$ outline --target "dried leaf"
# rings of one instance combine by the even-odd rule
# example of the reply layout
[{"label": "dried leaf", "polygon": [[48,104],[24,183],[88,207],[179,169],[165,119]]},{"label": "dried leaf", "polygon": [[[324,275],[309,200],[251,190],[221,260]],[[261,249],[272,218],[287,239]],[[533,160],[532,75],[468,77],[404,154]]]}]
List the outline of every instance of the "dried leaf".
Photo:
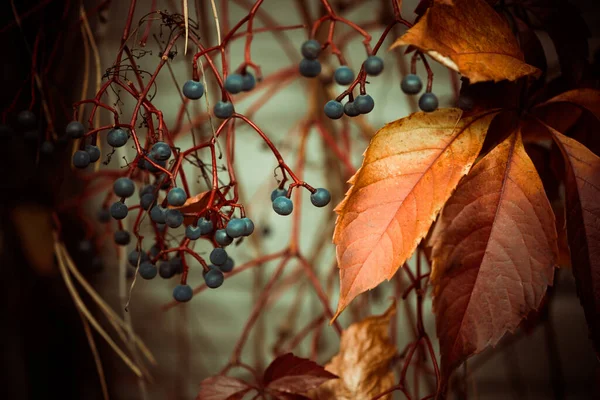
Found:
[{"label": "dried leaf", "polygon": [[440,342],[443,375],[447,378],[456,367],[470,356],[496,344],[507,331],[513,331],[529,312],[538,308],[547,288],[552,282],[558,251],[554,216],[540,179],[532,162],[525,151],[519,130],[500,144],[475,165],[470,173],[458,186],[456,192],[447,203],[441,216],[439,234],[434,240],[432,274],[437,331]]},{"label": "dried leaf", "polygon": [[569,91],[561,94],[536,107],[536,108],[545,106],[549,104],[558,103],[568,103],[573,104],[587,110],[595,115],[600,120],[600,90],[588,88],[582,88]]},{"label": "dried leaf", "polygon": [[[393,386],[395,382],[394,373],[391,368],[390,363],[396,354],[397,350],[390,340],[389,325],[390,319],[396,312],[395,302],[383,315],[369,317],[360,322],[351,325],[342,333],[339,353],[325,366],[325,369],[337,375],[339,379],[327,381],[309,396],[315,400],[368,400]],[[381,399],[385,400],[391,399],[391,394]]]},{"label": "dried leaf", "polygon": [[392,48],[403,45],[413,45],[426,52],[437,61],[469,78],[472,83],[487,81],[515,80],[521,77],[531,75],[539,76],[540,70],[524,62],[524,57],[516,40],[506,22],[483,0],[454,0],[454,6],[448,5],[436,0],[423,17],[390,47]]},{"label": "dried leaf", "polygon": [[203,380],[200,385],[200,390],[195,400],[241,400],[247,392],[249,392],[252,388],[245,382],[241,380],[221,375],[217,375]]},{"label": "dried leaf", "polygon": [[310,360],[294,356],[291,352],[277,358],[269,365],[264,374],[263,379],[263,384],[269,389],[292,394],[303,394],[319,386],[329,380],[337,378],[337,376],[327,371],[321,366]]},{"label": "dried leaf", "polygon": [[[181,206],[177,207],[168,205],[168,208],[177,209],[185,214],[191,214],[202,213],[208,209],[211,191],[205,191],[187,199],[185,203]],[[196,222],[197,218],[195,217],[184,216],[184,224],[188,225],[192,224]]]},{"label": "dried leaf", "polygon": [[364,155],[363,165],[349,181],[352,185],[345,198],[336,208],[338,215],[333,240],[337,247],[336,251],[341,283],[340,296],[336,317],[358,294],[375,287],[380,283],[391,278],[397,270],[411,255],[420,241],[427,233],[442,206],[450,196],[461,177],[469,171],[482,146],[486,131],[493,117],[491,113],[461,119],[461,111],[456,109],[445,109],[430,113],[417,113],[386,125],[374,136]]}]

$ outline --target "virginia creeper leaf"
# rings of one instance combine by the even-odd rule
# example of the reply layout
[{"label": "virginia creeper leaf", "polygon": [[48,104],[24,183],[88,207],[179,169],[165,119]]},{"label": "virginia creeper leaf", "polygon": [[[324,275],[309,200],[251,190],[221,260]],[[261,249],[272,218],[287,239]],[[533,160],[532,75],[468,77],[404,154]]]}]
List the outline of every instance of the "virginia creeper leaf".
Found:
[{"label": "virginia creeper leaf", "polygon": [[[201,213],[208,209],[211,191],[206,191],[198,194],[194,196],[188,198],[183,205],[178,207],[169,205],[168,208],[177,209],[184,214]],[[184,216],[184,224],[187,225],[194,224],[198,218],[194,216]]]},{"label": "virginia creeper leaf", "polygon": [[325,370],[325,368],[310,360],[294,356],[292,353],[287,353],[275,359],[267,368],[264,373],[263,380],[263,384],[269,389],[292,394],[303,394],[329,380],[337,378],[334,374]]},{"label": "virginia creeper leaf", "polygon": [[218,375],[203,380],[200,384],[200,390],[195,400],[241,400],[247,392],[249,392],[252,388],[244,381],[226,376]]},{"label": "virginia creeper leaf", "polygon": [[541,74],[540,70],[524,62],[524,58],[517,41],[506,22],[483,0],[454,0],[454,5],[449,5],[442,1],[436,0],[422,18],[390,47],[392,48],[403,45],[413,45],[426,52],[437,61],[469,78],[472,83],[487,81],[515,80],[524,76]]},{"label": "virginia creeper leaf", "polygon": [[540,105],[539,107],[554,103],[560,103],[560,102],[573,104],[587,110],[595,115],[600,120],[600,90],[588,88],[581,88],[568,91],[557,96]]},{"label": "virginia creeper leaf", "polygon": [[338,266],[340,270],[340,296],[336,317],[358,294],[375,287],[380,283],[391,278],[400,266],[411,256],[417,245],[426,234],[442,206],[450,196],[461,177],[469,171],[482,146],[486,131],[493,117],[492,113],[461,119],[461,111],[456,109],[443,109],[432,113],[417,113],[386,125],[373,137],[365,153],[362,166],[349,181],[352,185],[345,198],[336,208],[338,215],[333,240],[337,247],[336,251]]},{"label": "virginia creeper leaf", "polygon": [[548,286],[552,283],[558,250],[554,216],[540,179],[532,162],[525,151],[519,130],[495,148],[476,164],[468,175],[458,186],[455,193],[445,205],[432,252],[432,281],[434,285],[434,306],[444,377],[448,378],[453,369],[473,354],[480,352],[490,345],[494,346],[507,331],[513,331],[529,312],[538,308]]}]

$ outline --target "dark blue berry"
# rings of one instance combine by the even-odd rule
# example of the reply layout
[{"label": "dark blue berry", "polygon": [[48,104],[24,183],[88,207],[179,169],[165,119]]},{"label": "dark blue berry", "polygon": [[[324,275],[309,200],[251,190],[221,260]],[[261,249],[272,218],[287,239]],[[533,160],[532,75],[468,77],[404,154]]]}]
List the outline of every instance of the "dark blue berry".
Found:
[{"label": "dark blue berry", "polygon": [[150,184],[143,187],[139,192],[140,199],[143,195],[148,194],[154,194],[156,188],[154,185]]},{"label": "dark blue berry", "polygon": [[199,99],[203,96],[204,92],[204,86],[200,81],[189,80],[184,83],[182,91],[184,96],[190,99],[195,100]]},{"label": "dark blue berry", "polygon": [[150,209],[150,216],[152,220],[156,223],[163,224],[165,223],[165,216],[166,210],[162,207],[160,205],[156,205]]},{"label": "dark blue berry", "polygon": [[465,111],[469,111],[470,110],[474,107],[474,103],[473,98],[467,95],[463,94],[461,94],[458,99],[457,102],[457,107]]},{"label": "dark blue berry", "polygon": [[146,159],[142,160],[143,169],[147,169],[149,171],[153,173],[156,173],[162,171],[157,167],[155,166],[149,161],[150,160],[161,167],[164,168],[166,167],[167,161],[165,160],[160,161],[155,159],[150,154],[147,161]]},{"label": "dark blue berry", "polygon": [[227,273],[232,271],[234,267],[234,262],[232,258],[228,256],[226,261],[223,265],[219,266],[219,269],[223,272]]},{"label": "dark blue berry", "polygon": [[169,262],[173,267],[175,271],[175,273],[180,274],[183,272],[183,265],[182,261],[180,257],[173,257],[173,258],[169,260]]},{"label": "dark blue berry", "polygon": [[153,205],[156,199],[155,195],[152,193],[146,193],[141,197],[140,201],[140,205],[142,209],[147,210]]},{"label": "dark blue berry", "polygon": [[97,216],[97,218],[100,222],[105,223],[109,222],[111,217],[111,215],[108,209],[102,208],[104,209],[99,210]]},{"label": "dark blue berry", "polygon": [[91,163],[98,161],[101,155],[100,149],[96,146],[95,145],[87,144],[85,147],[85,151],[89,154]]},{"label": "dark blue berry", "polygon": [[426,112],[430,112],[435,111],[438,107],[438,100],[436,95],[432,93],[428,92],[425,92],[419,99],[419,107],[422,111]]},{"label": "dark blue berry", "polygon": [[227,260],[227,256],[228,258],[227,252],[222,248],[214,248],[211,252],[209,258],[211,263],[218,266],[223,265]]},{"label": "dark blue berry", "polygon": [[255,87],[256,81],[254,75],[248,72],[247,72],[241,76],[243,81],[242,86],[242,90],[245,91],[250,91]]},{"label": "dark blue berry", "polygon": [[245,225],[245,229],[243,235],[243,236],[247,236],[251,235],[254,231],[255,227],[253,222],[250,218],[246,217],[245,217],[241,219],[244,223]]},{"label": "dark blue berry", "polygon": [[78,247],[78,251],[83,254],[90,253],[93,251],[93,245],[91,241],[86,239],[80,241]]},{"label": "dark blue berry", "polygon": [[88,153],[84,151],[81,150],[77,150],[73,155],[73,159],[72,159],[74,167],[82,169],[87,167],[90,163],[90,157]]},{"label": "dark blue berry", "polygon": [[21,127],[25,128],[26,129],[30,129],[35,127],[37,121],[36,117],[34,113],[28,110],[25,110],[20,112],[17,116],[17,121]]},{"label": "dark blue berry", "polygon": [[336,69],[334,74],[334,78],[337,83],[341,85],[348,85],[354,81],[354,74],[352,70],[347,66],[341,66]]},{"label": "dark blue berry", "polygon": [[201,231],[201,234],[204,235],[210,233],[213,229],[213,225],[212,221],[203,217],[202,217],[198,219],[197,224]]},{"label": "dark blue berry", "polygon": [[40,152],[43,154],[48,155],[53,153],[54,149],[54,145],[52,142],[48,141],[44,141],[40,147]]},{"label": "dark blue berry", "polygon": [[203,268],[202,275],[204,277],[205,277],[207,273],[211,270],[219,270],[220,272],[220,268],[217,266],[210,264],[208,266],[208,270],[204,270]]},{"label": "dark blue berry", "polygon": [[306,59],[306,58],[300,61],[299,67],[299,71],[301,75],[305,77],[312,78],[317,77],[320,73],[322,68],[320,62],[317,60]]},{"label": "dark blue berry", "polygon": [[108,132],[107,137],[107,141],[109,145],[116,148],[124,146],[127,142],[129,137],[127,132],[120,128],[113,128]]},{"label": "dark blue berry", "polygon": [[74,139],[83,137],[85,133],[85,128],[83,124],[78,121],[71,121],[66,127],[66,135]]},{"label": "dark blue berry", "polygon": [[145,261],[140,264],[139,271],[140,276],[144,279],[149,280],[150,280],[156,277],[158,271],[155,265],[153,264],[149,261]]},{"label": "dark blue berry", "polygon": [[150,251],[150,255],[153,257],[157,257],[161,250],[159,246],[156,244],[155,244],[151,246]]},{"label": "dark blue berry", "polygon": [[351,117],[355,117],[359,115],[360,115],[360,113],[356,107],[354,102],[346,102],[344,105],[344,113],[349,116]]},{"label": "dark blue berry", "polygon": [[160,184],[160,189],[162,190],[166,190],[170,188],[171,184],[171,180],[167,175],[163,173],[156,178],[155,184]]},{"label": "dark blue berry", "polygon": [[123,197],[127,198],[132,196],[135,190],[135,185],[133,181],[129,178],[125,177],[121,177],[116,180],[113,185],[113,190],[115,194],[119,197]]},{"label": "dark blue berry", "polygon": [[245,222],[240,219],[236,218],[233,218],[227,223],[226,230],[227,233],[230,237],[235,238],[239,237],[243,235],[246,229],[246,225]]},{"label": "dark blue berry", "polygon": [[355,98],[354,103],[357,110],[362,114],[366,114],[372,111],[374,107],[374,101],[373,99],[370,95],[366,94],[364,95],[360,95]]},{"label": "dark blue berry", "polygon": [[384,64],[383,59],[377,56],[369,56],[364,63],[365,71],[368,75],[372,76],[376,76],[380,74],[383,70],[384,68]]},{"label": "dark blue berry", "polygon": [[176,228],[182,225],[184,219],[183,215],[179,210],[175,209],[170,209],[166,211],[165,217],[165,221],[166,225],[172,228]]},{"label": "dark blue berry", "polygon": [[134,250],[129,253],[127,257],[128,263],[132,266],[136,267],[138,264],[138,259],[142,262],[149,261],[149,259],[148,255],[144,252],[141,253],[135,250]]},{"label": "dark blue berry", "polygon": [[229,102],[219,101],[215,104],[215,105],[213,109],[215,116],[221,119],[226,119],[232,116],[234,111],[233,104]]},{"label": "dark blue berry", "polygon": [[130,236],[129,232],[123,230],[119,230],[114,232],[114,240],[116,244],[122,245],[126,245],[130,243]]},{"label": "dark blue berry", "polygon": [[187,200],[187,196],[184,190],[180,188],[173,188],[168,192],[167,196],[167,200],[169,204],[169,205],[177,207],[179,206],[183,206]]},{"label": "dark blue berry", "polygon": [[178,285],[174,288],[173,292],[173,296],[176,301],[181,302],[186,302],[190,301],[193,295],[193,291],[191,287],[188,285]]},{"label": "dark blue berry", "polygon": [[306,41],[302,44],[301,48],[301,52],[304,58],[311,60],[313,60],[317,58],[321,50],[321,44],[316,40],[313,39]]},{"label": "dark blue berry", "polygon": [[334,100],[331,100],[326,103],[324,107],[324,111],[327,116],[332,119],[338,119],[342,117],[344,113],[344,109],[343,105],[339,102]]},{"label": "dark blue berry", "polygon": [[191,240],[196,240],[202,236],[202,232],[200,227],[191,225],[187,225],[185,232],[186,237]]},{"label": "dark blue berry", "polygon": [[220,229],[215,232],[214,238],[217,243],[219,245],[224,247],[232,243],[233,239],[233,238],[228,235],[225,229]]},{"label": "dark blue berry", "polygon": [[311,194],[310,198],[313,205],[317,207],[323,207],[330,203],[331,197],[329,191],[323,188],[318,188],[315,192]]},{"label": "dark blue berry", "polygon": [[169,262],[168,261],[164,261],[160,263],[158,270],[160,277],[164,279],[168,279],[172,277],[176,274],[176,267]]},{"label": "dark blue berry", "polygon": [[166,228],[166,224],[164,223],[156,223],[156,228],[158,232],[163,233],[165,232]]},{"label": "dark blue berry", "polygon": [[281,196],[275,199],[272,204],[273,209],[277,214],[282,215],[288,215],[292,213],[293,209],[293,204],[292,202],[289,198]]},{"label": "dark blue berry", "polygon": [[155,160],[162,161],[169,159],[172,153],[171,149],[169,145],[163,142],[158,142],[153,145],[153,146],[151,150],[151,155]]},{"label": "dark blue berry", "polygon": [[110,208],[110,213],[113,218],[118,220],[122,220],[123,219],[127,216],[128,212],[128,207],[122,202],[118,201],[114,203],[113,203]]},{"label": "dark blue berry", "polygon": [[421,80],[419,76],[415,74],[408,74],[402,79],[401,83],[401,87],[402,91],[406,94],[413,95],[419,93],[422,89],[423,85]]},{"label": "dark blue berry", "polygon": [[225,90],[232,94],[236,94],[242,91],[243,85],[243,79],[241,75],[239,74],[229,74],[224,83],[224,86]]},{"label": "dark blue berry", "polygon": [[204,275],[204,279],[206,284],[209,288],[216,288],[220,287],[223,283],[224,279],[224,276],[222,272],[218,269],[211,269]]},{"label": "dark blue berry", "polygon": [[287,191],[288,190],[277,188],[271,192],[271,201],[273,201],[278,197],[287,195]]}]

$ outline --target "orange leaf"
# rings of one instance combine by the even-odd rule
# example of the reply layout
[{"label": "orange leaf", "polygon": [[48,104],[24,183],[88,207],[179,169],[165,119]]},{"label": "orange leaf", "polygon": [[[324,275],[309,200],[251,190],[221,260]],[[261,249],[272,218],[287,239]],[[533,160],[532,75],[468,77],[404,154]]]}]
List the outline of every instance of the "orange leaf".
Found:
[{"label": "orange leaf", "polygon": [[443,377],[448,378],[453,369],[469,357],[498,342],[507,331],[514,331],[522,320],[529,312],[538,308],[548,286],[552,284],[554,269],[558,256],[556,227],[553,213],[539,176],[523,145],[520,131],[517,131],[495,148],[473,167],[472,171],[458,186],[455,193],[446,204],[442,213],[432,253],[433,262],[431,279],[434,285],[434,309],[442,359]]},{"label": "orange leaf", "polygon": [[595,115],[600,120],[600,90],[588,88],[582,88],[569,91],[561,94],[537,106],[540,107],[555,103],[570,103],[587,110]]},{"label": "orange leaf", "polygon": [[[352,324],[342,333],[339,351],[324,368],[328,371],[340,377],[339,379],[329,380],[310,393],[310,397],[315,400],[368,400],[382,392],[394,386],[394,372],[390,364],[397,352],[396,347],[390,341],[390,319],[396,312],[396,306],[394,302],[383,315],[369,317],[360,322]],[[391,399],[390,395],[381,398],[384,400]]]},{"label": "orange leaf", "polygon": [[446,4],[442,1],[436,0],[420,20],[391,46],[392,48],[404,45],[413,45],[426,52],[437,61],[469,78],[472,83],[487,81],[515,80],[524,76],[541,74],[540,70],[524,62],[524,58],[517,41],[507,23],[483,0],[454,0],[454,6]]},{"label": "orange leaf", "polygon": [[[168,208],[177,209],[184,214],[189,213],[202,213],[207,210],[209,206],[208,201],[209,203],[211,191],[205,191],[187,199],[183,206],[176,207],[172,206],[168,206]],[[184,221],[185,225],[195,224],[197,217],[189,217],[185,216]]]},{"label": "orange leaf", "polygon": [[386,125],[374,136],[364,155],[363,165],[349,181],[352,185],[345,198],[336,208],[338,215],[333,240],[336,245],[337,260],[340,271],[340,296],[336,317],[359,294],[375,287],[380,283],[391,278],[397,270],[411,255],[420,241],[427,233],[442,206],[450,196],[461,177],[469,171],[482,146],[486,131],[494,115],[490,113],[461,119],[461,111],[456,109],[444,109],[431,113],[417,113]]}]

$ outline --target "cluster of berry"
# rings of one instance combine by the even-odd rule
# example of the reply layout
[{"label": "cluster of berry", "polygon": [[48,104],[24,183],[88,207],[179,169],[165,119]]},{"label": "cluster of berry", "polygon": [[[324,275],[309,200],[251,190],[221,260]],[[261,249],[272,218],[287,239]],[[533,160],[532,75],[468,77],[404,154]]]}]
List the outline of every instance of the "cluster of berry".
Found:
[{"label": "cluster of berry", "polygon": [[[419,93],[422,89],[423,85],[421,80],[419,76],[415,74],[408,74],[402,79],[401,84],[401,88],[404,93],[410,95],[415,95]],[[425,112],[430,112],[435,111],[438,107],[438,100],[436,95],[430,92],[426,92],[421,95],[418,103],[421,110]]]},{"label": "cluster of berry", "polygon": [[[291,214],[293,210],[293,202],[288,196],[287,190],[281,188],[277,188],[271,192],[271,198],[273,210],[278,214],[284,216]],[[311,203],[317,207],[323,207],[329,204],[331,197],[329,191],[323,188],[318,188],[310,195]]]}]

